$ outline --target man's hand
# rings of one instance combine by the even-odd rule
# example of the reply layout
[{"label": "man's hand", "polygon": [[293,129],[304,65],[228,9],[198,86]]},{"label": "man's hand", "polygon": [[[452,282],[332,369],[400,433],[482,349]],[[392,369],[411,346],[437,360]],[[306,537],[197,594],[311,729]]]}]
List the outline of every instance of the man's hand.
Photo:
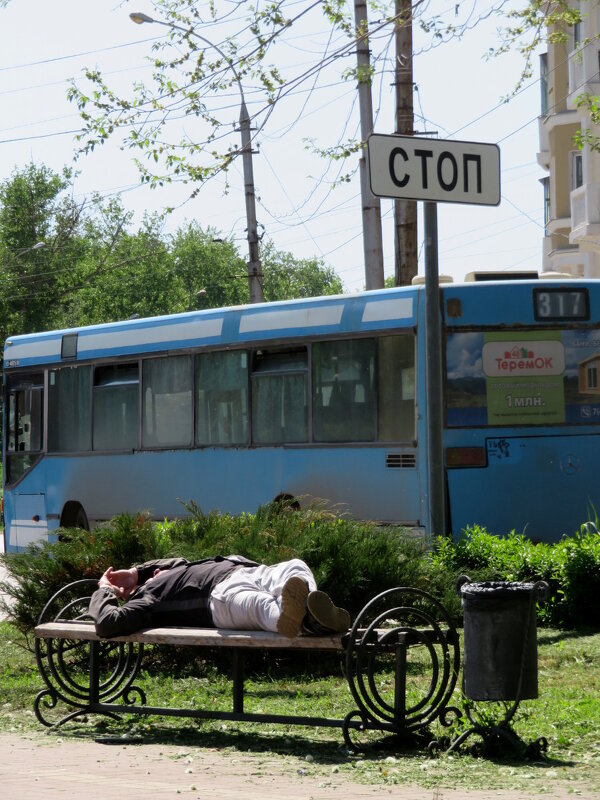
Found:
[{"label": "man's hand", "polygon": [[111,565],[101,577],[99,581],[99,587],[110,587],[117,597],[125,601],[136,588],[138,580],[137,568],[133,567],[129,569],[115,571]]}]

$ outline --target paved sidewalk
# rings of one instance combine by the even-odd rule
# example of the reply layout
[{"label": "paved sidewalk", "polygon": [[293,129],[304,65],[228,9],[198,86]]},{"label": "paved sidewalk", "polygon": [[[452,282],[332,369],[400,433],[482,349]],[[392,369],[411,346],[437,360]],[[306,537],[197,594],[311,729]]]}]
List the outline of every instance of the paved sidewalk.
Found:
[{"label": "paved sidewalk", "polygon": [[[600,800],[600,794],[574,790],[574,786],[549,786],[543,795],[504,790],[425,789],[408,785],[372,786],[353,782],[347,772],[331,771],[296,758],[281,758],[265,754],[192,747],[185,748],[169,744],[99,744],[91,740],[62,739],[54,733],[48,735],[41,733],[28,735],[0,734],[0,800],[53,800],[62,798],[92,800],[155,800],[181,796],[202,800],[228,800],[233,797],[242,800],[332,800],[365,800],[391,798],[398,800],[572,800],[574,796],[587,800]],[[7,577],[0,566],[0,581]]]},{"label": "paved sidewalk", "polygon": [[[0,778],[1,796],[7,800],[32,800],[81,797],[85,800],[150,800],[180,796],[214,800],[265,800],[272,797],[281,800],[364,800],[390,798],[401,800],[542,800],[573,800],[572,788],[551,787],[542,795],[500,790],[484,790],[474,791],[422,788],[415,786],[373,786],[353,783],[346,774],[332,772],[324,778],[311,764],[295,759],[274,758],[269,754],[252,754],[193,747],[183,748],[172,745],[142,744],[138,745],[100,744],[91,741],[62,740],[55,735],[26,737],[0,733]],[[600,795],[586,795],[585,800],[600,800]]]},{"label": "paved sidewalk", "polygon": [[[0,563],[0,583],[7,581],[7,576],[6,571]],[[4,553],[4,540],[2,532],[0,528],[0,553]],[[7,596],[0,591],[0,600],[6,600]],[[0,607],[0,621],[2,621],[5,617]]]},{"label": "paved sidewalk", "polygon": [[[0,583],[6,581],[7,576],[6,571],[0,563]],[[2,531],[0,529],[0,553],[4,553],[4,539]],[[0,592],[0,600],[6,600],[6,595]],[[0,607],[0,622],[5,618]]]}]

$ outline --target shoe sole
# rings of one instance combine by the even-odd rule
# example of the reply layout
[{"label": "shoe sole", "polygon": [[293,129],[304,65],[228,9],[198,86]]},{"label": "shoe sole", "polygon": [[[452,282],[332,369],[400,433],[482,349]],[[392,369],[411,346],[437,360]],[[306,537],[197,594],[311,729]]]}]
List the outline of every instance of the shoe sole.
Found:
[{"label": "shoe sole", "polygon": [[309,593],[307,600],[307,607],[310,614],[320,625],[331,631],[340,632],[346,632],[350,627],[350,616],[347,610],[334,605],[330,597],[324,592],[318,590]]},{"label": "shoe sole", "polygon": [[279,618],[277,622],[277,632],[281,635],[290,638],[296,637],[299,633],[306,613],[306,606],[309,590],[307,582],[299,577],[295,576],[288,579],[284,585],[282,591],[281,599],[282,603],[282,610]]}]

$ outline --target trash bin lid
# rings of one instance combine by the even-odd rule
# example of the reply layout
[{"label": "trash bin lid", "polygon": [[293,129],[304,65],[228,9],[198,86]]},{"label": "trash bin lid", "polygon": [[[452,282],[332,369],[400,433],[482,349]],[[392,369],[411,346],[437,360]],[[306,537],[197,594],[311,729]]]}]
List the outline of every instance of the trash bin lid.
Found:
[{"label": "trash bin lid", "polygon": [[485,581],[483,582],[468,582],[463,584],[460,588],[461,594],[473,597],[478,596],[492,599],[515,598],[520,595],[528,596],[537,588],[537,584],[530,582]]}]

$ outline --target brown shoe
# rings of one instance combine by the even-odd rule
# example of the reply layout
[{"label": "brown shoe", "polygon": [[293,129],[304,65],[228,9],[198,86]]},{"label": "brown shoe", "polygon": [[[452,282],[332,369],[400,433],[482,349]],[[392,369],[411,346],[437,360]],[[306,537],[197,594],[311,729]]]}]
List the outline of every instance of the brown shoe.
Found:
[{"label": "brown shoe", "polygon": [[308,583],[297,575],[288,579],[283,586],[281,598],[282,604],[282,610],[279,618],[277,622],[277,632],[282,635],[291,638],[297,636],[300,631],[306,612],[306,603],[309,592]]},{"label": "brown shoe", "polygon": [[[308,628],[323,629],[329,632],[346,632],[350,627],[350,616],[348,611],[342,608],[335,606],[330,598],[325,592],[316,590],[309,593],[307,599],[307,608],[309,613]],[[315,621],[317,625],[310,625]]]}]

